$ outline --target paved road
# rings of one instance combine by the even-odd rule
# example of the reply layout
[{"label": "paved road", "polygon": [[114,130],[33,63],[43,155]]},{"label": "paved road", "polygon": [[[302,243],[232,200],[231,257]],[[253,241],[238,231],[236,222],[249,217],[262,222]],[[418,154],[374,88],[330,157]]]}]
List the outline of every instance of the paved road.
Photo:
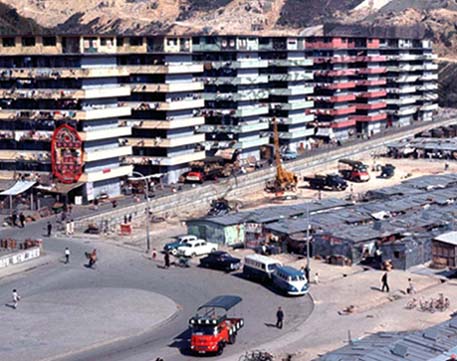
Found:
[{"label": "paved road", "polygon": [[[237,294],[244,298],[236,314],[246,318],[246,325],[241,332],[236,345],[225,348],[225,354],[229,355],[244,349],[252,349],[292,330],[303,322],[310,314],[313,306],[310,297],[294,298],[286,298],[276,294],[260,285],[252,283],[236,276],[210,270],[203,270],[195,267],[188,269],[173,268],[166,270],[144,257],[141,253],[111,245],[107,245],[95,240],[70,240],[51,238],[44,241],[45,249],[52,253],[63,254],[63,250],[67,245],[72,251],[71,263],[67,266],[58,260],[25,273],[0,279],[0,298],[8,303],[12,288],[17,288],[22,295],[24,303],[65,290],[69,292],[77,290],[123,289],[127,292],[132,289],[155,292],[170,298],[179,305],[180,310],[169,323],[147,333],[108,345],[91,348],[83,352],[78,352],[59,358],[46,358],[46,360],[85,361],[150,361],[160,356],[168,360],[179,360],[189,356],[183,352],[187,337],[187,323],[197,306],[219,294]],[[51,349],[55,356],[65,351],[50,339],[42,339],[47,345],[47,352],[42,355],[36,354],[31,343],[28,352],[37,361],[49,355]],[[96,271],[84,267],[84,252],[96,247],[100,256]],[[285,309],[286,319],[286,326],[281,332],[268,324],[274,323],[275,310],[280,305]],[[15,231],[17,238],[40,234],[43,224],[37,223],[29,226],[23,231]],[[16,330],[24,339],[21,351],[27,353],[27,319],[21,318],[22,323]],[[12,351],[0,347],[0,359],[22,360],[13,356]],[[96,292],[101,296],[91,302],[94,309],[105,300],[102,292]],[[69,323],[67,332],[81,332],[79,328],[73,329]],[[0,232],[0,237],[4,237],[13,231],[7,230]],[[34,337],[45,337],[47,333],[43,332]],[[59,304],[56,304],[54,312],[59,312]],[[20,314],[21,308],[10,311]],[[113,312],[123,311],[114,308]]]}]

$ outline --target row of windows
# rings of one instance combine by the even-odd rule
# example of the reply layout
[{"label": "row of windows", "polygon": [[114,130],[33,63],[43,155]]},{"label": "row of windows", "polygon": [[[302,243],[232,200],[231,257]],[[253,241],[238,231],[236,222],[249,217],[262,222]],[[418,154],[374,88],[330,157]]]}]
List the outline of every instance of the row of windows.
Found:
[{"label": "row of windows", "polygon": [[[31,47],[36,45],[36,38],[34,37],[22,37],[21,40],[22,46],[27,47]],[[57,41],[55,36],[48,36],[42,38],[43,46],[56,46]],[[6,37],[2,38],[2,46],[5,47],[15,47],[16,45],[16,39],[13,37]]]}]

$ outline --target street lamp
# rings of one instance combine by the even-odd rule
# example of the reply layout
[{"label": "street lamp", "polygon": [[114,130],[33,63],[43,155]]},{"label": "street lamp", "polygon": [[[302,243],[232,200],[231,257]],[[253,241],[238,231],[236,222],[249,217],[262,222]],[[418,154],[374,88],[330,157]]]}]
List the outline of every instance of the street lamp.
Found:
[{"label": "street lamp", "polygon": [[310,226],[309,207],[309,203],[307,203],[306,212],[307,219],[306,238],[306,244],[307,262],[305,272],[307,279],[308,282],[310,282],[310,234]]},{"label": "street lamp", "polygon": [[144,190],[146,198],[147,203],[146,212],[146,235],[147,249],[147,253],[149,253],[150,249],[150,207],[149,188],[148,179],[152,178],[152,176],[144,176],[141,172],[135,171],[131,173],[134,174],[139,175],[139,177],[132,177],[128,178],[129,180],[134,181],[138,181],[143,180],[145,184],[145,186]]}]

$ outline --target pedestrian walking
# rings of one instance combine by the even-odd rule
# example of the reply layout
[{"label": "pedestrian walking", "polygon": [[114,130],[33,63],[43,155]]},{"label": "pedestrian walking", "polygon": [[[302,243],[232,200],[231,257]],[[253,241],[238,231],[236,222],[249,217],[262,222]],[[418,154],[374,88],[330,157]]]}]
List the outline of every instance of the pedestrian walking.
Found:
[{"label": "pedestrian walking", "polygon": [[165,268],[169,268],[170,266],[170,257],[169,252],[165,252],[164,259]]},{"label": "pedestrian walking", "polygon": [[50,221],[48,221],[47,226],[47,236],[50,237],[51,237],[52,231],[52,225]]},{"label": "pedestrian walking", "polygon": [[13,289],[12,294],[12,299],[13,303],[12,306],[15,310],[17,308],[18,302],[19,302],[21,298],[18,294],[16,289]]},{"label": "pedestrian walking", "polygon": [[384,291],[385,290],[387,291],[385,292],[390,292],[390,289],[388,283],[388,274],[386,271],[383,275],[381,280],[382,284],[382,288],[381,289],[383,293]]},{"label": "pedestrian walking", "polygon": [[24,228],[25,222],[25,215],[21,212],[19,216],[19,220],[20,222],[21,228]]},{"label": "pedestrian walking", "polygon": [[317,284],[319,283],[319,277],[318,273],[315,273],[314,278],[314,283]]},{"label": "pedestrian walking", "polygon": [[449,170],[449,164],[447,161],[444,166],[444,170],[446,171]]},{"label": "pedestrian walking", "polygon": [[68,214],[71,215],[72,213],[72,208],[73,208],[72,204],[69,204],[68,207]]},{"label": "pedestrian walking", "polygon": [[408,283],[407,294],[415,294],[416,292],[414,285],[411,278],[408,278]]},{"label": "pedestrian walking", "polygon": [[70,259],[70,251],[68,247],[66,247],[65,250],[65,264],[68,264]]},{"label": "pedestrian walking", "polygon": [[277,318],[276,326],[278,329],[282,329],[283,325],[284,315],[284,313],[281,307],[278,307],[278,309],[276,313],[276,320]]},{"label": "pedestrian walking", "polygon": [[157,256],[157,252],[155,248],[152,249],[152,254],[151,254],[153,262],[154,261],[155,261]]},{"label": "pedestrian walking", "polygon": [[70,236],[71,235],[75,234],[74,233],[74,219],[71,219],[69,225]]},{"label": "pedestrian walking", "polygon": [[68,236],[70,235],[70,225],[69,221],[66,221],[65,226],[65,235]]},{"label": "pedestrian walking", "polygon": [[13,212],[12,217],[12,222],[13,226],[16,226],[17,224],[17,213],[15,212]]}]

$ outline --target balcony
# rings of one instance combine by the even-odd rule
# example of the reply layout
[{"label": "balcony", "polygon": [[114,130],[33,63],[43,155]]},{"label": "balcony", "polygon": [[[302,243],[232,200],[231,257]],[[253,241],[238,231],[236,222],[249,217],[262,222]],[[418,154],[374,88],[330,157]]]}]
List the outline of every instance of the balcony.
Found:
[{"label": "balcony", "polygon": [[231,85],[250,85],[268,83],[269,79],[267,75],[259,75],[254,77],[250,76],[226,77],[210,77],[200,78],[205,84],[224,85],[226,84]]},{"label": "balcony", "polygon": [[312,80],[313,78],[313,74],[314,73],[303,70],[304,71],[296,72],[289,72],[286,74],[270,74],[269,76],[269,80],[272,81],[278,81],[291,82],[295,81]]},{"label": "balcony", "polygon": [[344,108],[330,109],[316,109],[314,112],[319,115],[336,116],[343,115],[352,114],[356,112],[356,107],[354,106],[349,106]]},{"label": "balcony", "polygon": [[98,67],[96,68],[0,68],[0,79],[48,79],[71,78],[94,78],[113,77],[128,76],[129,74],[128,70],[123,67]]},{"label": "balcony", "polygon": [[151,120],[133,119],[129,120],[129,122],[133,128],[146,129],[176,129],[189,127],[193,127],[204,124],[206,118],[202,117],[192,117],[190,118],[182,118],[167,120]]},{"label": "balcony", "polygon": [[402,107],[393,113],[399,116],[403,116],[415,114],[417,110],[417,107],[413,106],[410,106],[406,107]]},{"label": "balcony", "polygon": [[376,98],[385,97],[387,93],[388,92],[384,90],[380,90],[378,91],[362,92],[357,94],[357,97],[364,98]]},{"label": "balcony", "polygon": [[216,68],[238,69],[248,69],[267,68],[268,66],[268,61],[266,60],[254,59],[242,59],[244,60],[230,61],[215,61],[211,62],[212,67],[218,69]]},{"label": "balcony", "polygon": [[428,74],[421,76],[419,79],[419,80],[424,81],[429,81],[438,80],[438,74]]},{"label": "balcony", "polygon": [[[308,114],[302,113],[304,114],[295,114],[290,116],[286,118],[282,117],[275,117],[278,123],[278,124],[293,125],[300,124],[304,124],[310,122],[314,120],[314,114]],[[272,117],[264,118],[269,120],[267,121],[272,121]]]},{"label": "balcony", "polygon": [[351,117],[351,119],[357,122],[372,122],[381,121],[387,119],[387,114],[385,113],[380,113],[382,114],[372,115],[355,115]]},{"label": "balcony", "polygon": [[204,99],[184,99],[180,100],[161,102],[145,102],[131,101],[125,102],[134,110],[145,111],[149,110],[164,111],[180,110],[187,109],[193,109],[202,108],[204,105]]},{"label": "balcony", "polygon": [[287,132],[279,132],[278,134],[280,139],[288,140],[299,139],[306,137],[309,137],[314,135],[314,128],[305,128],[303,129],[295,129],[291,131]]},{"label": "balcony", "polygon": [[351,89],[356,87],[356,82],[354,81],[348,81],[344,82],[324,82],[326,83],[320,82],[315,82],[313,86],[317,89],[327,89],[336,90],[340,89],[341,90],[347,89]]},{"label": "balcony", "polygon": [[437,110],[439,107],[439,105],[435,103],[436,104],[427,104],[420,107],[419,110],[425,112]]},{"label": "balcony", "polygon": [[34,89],[4,89],[0,90],[0,97],[6,99],[94,99],[101,98],[122,97],[126,97],[130,95],[130,87],[109,87],[105,88],[101,87],[94,89],[50,89],[42,89],[38,88]]},{"label": "balcony", "polygon": [[152,147],[169,148],[198,143],[204,142],[205,138],[204,134],[198,134],[194,135],[191,135],[173,138],[166,138],[168,139],[160,138],[130,138],[126,139],[127,144],[136,147]]},{"label": "balcony", "polygon": [[118,147],[93,151],[91,150],[86,150],[83,154],[83,162],[89,162],[96,161],[106,159],[121,157],[131,155],[132,153],[132,146],[118,146]]},{"label": "balcony", "polygon": [[277,88],[271,89],[269,91],[270,95],[286,96],[301,95],[305,95],[312,94],[314,90],[315,89],[311,86],[302,86],[300,87]]},{"label": "balcony", "polygon": [[126,117],[131,115],[131,108],[127,106],[121,106],[117,107],[108,107],[99,109],[95,109],[80,111],[76,111],[76,115],[73,119],[82,120],[89,120],[104,119],[111,118]]},{"label": "balcony", "polygon": [[203,73],[203,64],[187,63],[174,63],[176,64],[160,65],[131,65],[123,67],[130,73],[133,74],[182,74]]},{"label": "balcony", "polygon": [[170,155],[165,157],[143,156],[129,156],[126,161],[128,164],[139,165],[152,165],[169,166],[173,166],[201,160],[204,159],[206,155],[205,151],[198,151],[194,152],[190,152],[186,154],[176,155]]},{"label": "balcony", "polygon": [[25,161],[45,163],[49,163],[51,160],[51,156],[50,152],[41,150],[0,150],[0,160],[13,162],[20,161]]},{"label": "balcony", "polygon": [[318,96],[313,96],[314,101],[317,102],[337,103],[352,101],[356,99],[355,94],[348,94],[344,95],[326,96],[322,96],[316,95]]},{"label": "balcony", "polygon": [[354,75],[359,71],[356,69],[344,69],[340,70],[321,70],[315,71],[315,76],[335,77],[340,76],[349,76]]},{"label": "balcony", "polygon": [[131,128],[126,126],[118,127],[105,128],[103,129],[90,130],[82,132],[78,132],[79,135],[82,141],[91,141],[103,139],[117,138],[131,135]]},{"label": "balcony", "polygon": [[237,117],[246,117],[260,115],[268,114],[269,110],[268,104],[264,104],[266,105],[253,106],[240,108],[236,110],[234,116]]},{"label": "balcony", "polygon": [[290,110],[305,109],[312,108],[314,104],[314,102],[312,101],[304,100],[302,101],[290,101],[286,103],[270,103],[270,109]]},{"label": "balcony", "polygon": [[375,80],[361,80],[357,81],[357,85],[360,86],[381,86],[386,84],[386,79],[379,79]]},{"label": "balcony", "polygon": [[307,59],[276,59],[268,60],[270,66],[287,67],[296,67],[294,66],[301,67],[312,66],[313,64],[313,59],[309,58],[305,58]]},{"label": "balcony", "polygon": [[233,148],[238,149],[246,149],[258,147],[265,145],[269,143],[269,137],[264,137],[262,138],[258,138],[250,140],[243,140],[236,143],[233,147]]},{"label": "balcony", "polygon": [[411,96],[407,96],[409,97],[405,97],[397,99],[387,99],[385,100],[388,105],[400,105],[415,104],[418,99],[417,97]]},{"label": "balcony", "polygon": [[387,70],[387,68],[385,67],[378,67],[374,68],[369,68],[359,69],[358,72],[360,74],[381,74],[386,72]]},{"label": "balcony", "polygon": [[368,104],[363,103],[361,104],[356,104],[357,111],[358,110],[371,110],[382,109],[386,107],[387,105],[387,103],[383,101],[383,102],[374,103]]},{"label": "balcony", "polygon": [[150,93],[154,92],[165,93],[179,92],[194,91],[204,90],[204,84],[201,82],[194,82],[190,81],[188,82],[179,83],[161,84],[131,84],[131,89],[132,93]]},{"label": "balcony", "polygon": [[250,124],[232,125],[216,125],[206,124],[199,127],[198,130],[199,133],[247,133],[252,132],[269,129],[269,124],[268,120],[263,122],[258,122]]},{"label": "balcony", "polygon": [[79,180],[81,182],[95,182],[115,178],[127,176],[132,174],[133,168],[130,164],[126,166],[119,166],[115,168],[106,168],[101,171],[91,172],[86,172],[82,174]]},{"label": "balcony", "polygon": [[267,99],[269,95],[268,90],[264,89],[251,89],[249,90],[241,90],[235,93],[234,92],[228,93],[203,93],[203,99],[211,101],[220,101],[224,100],[233,101],[243,101],[254,100]]}]

